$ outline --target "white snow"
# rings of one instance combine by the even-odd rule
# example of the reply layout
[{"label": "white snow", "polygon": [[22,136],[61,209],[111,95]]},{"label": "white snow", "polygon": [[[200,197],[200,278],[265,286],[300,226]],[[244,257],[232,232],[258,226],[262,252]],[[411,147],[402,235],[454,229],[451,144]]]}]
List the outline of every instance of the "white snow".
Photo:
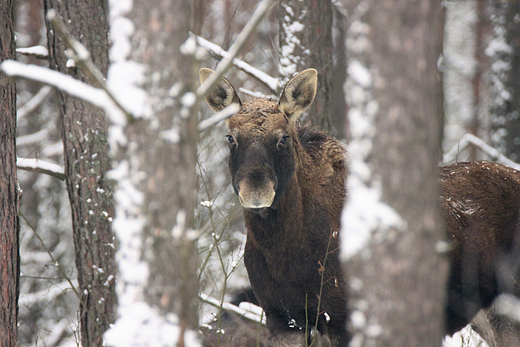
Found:
[{"label": "white snow", "polygon": [[[347,179],[348,199],[343,211],[341,219],[342,229],[342,237],[341,256],[344,262],[361,251],[368,245],[372,237],[373,233],[377,231],[383,233],[390,229],[399,230],[406,230],[406,223],[396,211],[382,200],[381,180],[372,173],[372,169],[367,161],[372,151],[373,140],[376,133],[374,124],[379,108],[377,103],[371,96],[371,89],[373,81],[370,70],[354,58],[350,58],[348,71],[348,78],[346,83],[347,95],[350,107],[348,115],[351,139],[347,149],[350,156],[350,173]],[[357,26],[363,28],[362,24]]]},{"label": "white snow", "polygon": [[59,165],[45,160],[41,160],[33,158],[17,158],[17,167],[25,169],[37,169],[62,175],[64,175],[64,168]]},{"label": "white snow", "polygon": [[47,68],[29,64],[24,64],[11,60],[7,60],[0,64],[0,68],[9,76],[13,76],[25,78],[50,85],[55,87],[72,96],[77,97],[105,110],[113,121],[120,121],[125,119],[125,115],[114,103],[109,97],[104,90],[93,87],[74,78],[56,71],[51,70]]},{"label": "white snow", "polygon": [[48,57],[48,50],[46,47],[39,45],[30,47],[22,48],[17,48],[15,52],[26,55],[33,55],[39,57]]}]

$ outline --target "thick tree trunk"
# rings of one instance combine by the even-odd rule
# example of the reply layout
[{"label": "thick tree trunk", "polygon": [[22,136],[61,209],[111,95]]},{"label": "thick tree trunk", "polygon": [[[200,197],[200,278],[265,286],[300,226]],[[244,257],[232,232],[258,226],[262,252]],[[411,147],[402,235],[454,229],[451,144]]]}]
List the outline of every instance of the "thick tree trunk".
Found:
[{"label": "thick tree trunk", "polygon": [[439,80],[437,65],[440,49],[441,1],[379,0],[366,2],[359,21],[351,25],[347,40],[351,45],[349,64],[349,118],[352,140],[350,144],[351,172],[348,182],[349,198],[343,217],[343,253],[352,286],[351,299],[353,334],[352,345],[375,346],[440,346],[443,335],[443,312],[447,261],[435,250],[438,242],[445,239],[439,208],[438,171],[441,124],[439,112]]},{"label": "thick tree trunk", "polygon": [[330,133],[334,131],[331,112],[331,85],[333,65],[333,45],[332,36],[333,14],[331,0],[296,1],[292,0],[281,0],[279,11],[280,24],[279,39],[281,52],[279,68],[283,86],[297,72],[310,68],[316,68],[319,74],[317,94],[314,102],[308,110],[309,118],[313,124]]},{"label": "thick tree trunk", "polygon": [[[147,174],[141,189],[145,194],[144,215],[148,222],[144,231],[146,245],[145,256],[150,265],[149,283],[146,289],[147,300],[158,307],[165,313],[172,312],[178,315],[181,331],[198,328],[198,254],[194,240],[190,240],[187,234],[194,229],[194,209],[196,182],[197,144],[198,138],[196,105],[187,104],[186,97],[194,97],[193,93],[198,85],[198,64],[191,56],[182,54],[180,48],[185,42],[191,29],[192,2],[188,0],[168,1],[155,0],[151,1],[136,1],[127,17],[131,19],[137,29],[131,40],[133,48],[130,59],[147,66],[143,88],[147,90],[152,101],[152,116],[128,127],[128,138],[138,145],[141,170]],[[185,343],[181,332],[180,347]]]},{"label": "thick tree trunk", "polygon": [[[8,79],[6,75],[0,71],[0,284],[0,347],[9,347],[18,345],[17,321],[18,311],[19,277],[19,232],[18,211],[19,207],[16,164],[16,149],[15,145],[16,129],[16,94],[14,81]],[[14,20],[13,0],[7,0],[0,3],[0,49],[0,63],[6,60],[15,58]]]},{"label": "thick tree trunk", "polygon": [[[59,93],[61,115],[62,135],[64,146],[66,180],[72,212],[74,240],[78,275],[79,291],[82,296],[80,302],[80,326],[82,346],[102,346],[103,334],[114,321],[114,311],[117,299],[115,293],[115,249],[116,243],[111,224],[114,213],[111,182],[106,178],[106,173],[110,168],[107,139],[108,119],[102,111],[80,100],[71,97],[63,93]],[[108,4],[106,0],[82,0],[65,2],[57,0],[45,0],[45,12],[53,7],[66,24],[70,33],[79,40],[89,51],[94,63],[106,77],[109,62],[108,57]],[[67,67],[64,42],[47,22],[47,34],[51,68],[72,75],[76,78],[87,81],[81,71]]]}]

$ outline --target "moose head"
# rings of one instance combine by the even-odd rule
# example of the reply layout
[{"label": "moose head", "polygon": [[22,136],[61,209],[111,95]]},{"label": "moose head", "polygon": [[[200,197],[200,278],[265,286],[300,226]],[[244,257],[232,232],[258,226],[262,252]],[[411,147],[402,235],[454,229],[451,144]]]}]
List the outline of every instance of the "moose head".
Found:
[{"label": "moose head", "polygon": [[[238,103],[241,107],[240,111],[228,121],[229,131],[228,137],[230,152],[230,168],[234,190],[238,194],[240,203],[243,207],[252,211],[260,212],[264,209],[275,205],[284,192],[294,173],[297,165],[295,152],[298,148],[291,144],[299,140],[294,125],[299,116],[311,105],[316,94],[317,78],[317,70],[309,69],[300,73],[290,80],[285,87],[278,103],[257,99],[247,104],[242,104],[235,90],[228,80],[221,78],[217,84],[206,97],[207,104],[217,113],[233,103]],[[199,74],[202,82],[214,71],[208,69],[202,69]]]}]

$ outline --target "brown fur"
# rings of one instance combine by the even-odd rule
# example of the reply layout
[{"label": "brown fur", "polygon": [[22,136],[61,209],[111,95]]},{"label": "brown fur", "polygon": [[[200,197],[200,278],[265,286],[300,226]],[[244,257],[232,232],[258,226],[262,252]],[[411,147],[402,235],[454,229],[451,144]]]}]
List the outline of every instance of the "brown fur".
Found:
[{"label": "brown fur", "polygon": [[[229,120],[230,159],[229,164],[234,188],[244,209],[247,238],[244,259],[254,293],[265,312],[272,346],[281,347],[290,345],[302,347],[314,340],[314,346],[347,346],[349,339],[346,324],[348,317],[346,305],[346,285],[338,254],[339,240],[340,216],[346,197],[344,184],[347,172],[345,166],[345,151],[336,140],[315,129],[295,127],[295,121],[312,103],[316,90],[317,71],[311,69],[300,73],[287,84],[278,104],[260,98],[241,105],[240,112]],[[234,99],[234,90],[228,80],[222,79],[208,98],[208,103],[216,112],[229,105],[218,97]],[[205,69],[201,76],[202,81],[211,73]]]},{"label": "brown fur", "polygon": [[454,250],[450,255],[451,267],[448,283],[446,310],[446,321],[447,331],[450,335],[459,330],[469,323],[481,308],[488,308],[500,293],[511,293],[519,296],[520,262],[520,238],[519,219],[520,197],[520,172],[496,163],[486,162],[469,162],[455,164],[442,168],[440,183],[444,217],[446,221],[448,239],[452,241]]}]

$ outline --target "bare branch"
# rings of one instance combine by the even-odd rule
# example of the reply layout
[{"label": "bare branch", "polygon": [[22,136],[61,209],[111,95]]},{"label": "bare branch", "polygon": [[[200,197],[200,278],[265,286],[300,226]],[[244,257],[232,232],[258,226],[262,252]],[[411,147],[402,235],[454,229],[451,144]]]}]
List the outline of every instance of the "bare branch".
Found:
[{"label": "bare branch", "polygon": [[127,121],[131,122],[135,120],[135,117],[127,110],[122,106],[109,89],[106,84],[104,76],[101,72],[95,65],[90,58],[90,54],[86,48],[78,41],[73,36],[69,34],[64,24],[57,14],[56,10],[52,9],[47,12],[47,17],[53,26],[63,37],[66,45],[73,52],[72,57],[77,66],[97,84],[99,88],[103,89],[116,106],[126,115]]},{"label": "bare branch", "polygon": [[201,133],[202,132],[222,121],[228,119],[239,111],[240,107],[238,104],[234,103],[225,108],[211,117],[202,121],[198,124],[198,129]]},{"label": "bare branch", "polygon": [[52,283],[50,288],[47,288],[38,292],[28,293],[20,295],[19,302],[18,302],[20,306],[28,306],[33,305],[39,302],[44,300],[48,302],[55,300],[59,296],[65,293],[66,289],[70,289],[70,285],[68,281],[64,281],[59,283]]},{"label": "bare branch", "polygon": [[[234,66],[253,77],[268,87],[273,93],[278,94],[280,86],[280,82],[278,78],[275,78],[253,67],[247,63],[235,57],[232,61]],[[193,36],[197,38],[197,44],[219,59],[225,58],[229,57],[230,54],[221,47],[197,35],[191,34]]]},{"label": "bare branch", "polygon": [[246,41],[251,35],[260,22],[267,13],[275,4],[274,0],[263,0],[257,7],[250,20],[246,24],[231,47],[228,53],[229,55],[220,62],[215,70],[215,73],[211,74],[197,90],[197,99],[201,100],[206,94],[233,64],[233,60],[237,57],[239,53]]},{"label": "bare branch", "polygon": [[61,180],[65,180],[64,169],[60,166],[56,164],[49,162],[37,159],[29,158],[17,158],[17,168],[28,171],[47,174],[51,176],[55,177]]},{"label": "bare branch", "polygon": [[25,215],[20,212],[19,213],[19,214],[24,220],[31,230],[32,230],[44,249],[45,249],[54,265],[55,265],[62,275],[69,284],[71,288],[79,299],[81,300],[81,296],[77,290],[69,276],[68,276],[62,268],[59,263],[54,257],[52,253],[45,244],[43,240],[37,232],[33,225],[29,222]]},{"label": "bare branch", "polygon": [[31,113],[38,107],[39,107],[46,98],[52,91],[52,88],[49,86],[44,86],[25,104],[17,110],[17,119],[19,120]]},{"label": "bare branch", "polygon": [[43,141],[48,138],[47,137],[48,135],[48,131],[45,127],[44,129],[28,135],[20,136],[16,138],[16,145],[19,146],[25,146],[29,145]]},{"label": "bare branch", "polygon": [[502,154],[496,149],[486,143],[481,139],[474,135],[467,132],[462,138],[457,145],[448,151],[443,155],[443,163],[445,164],[453,162],[456,160],[458,153],[466,148],[470,145],[473,145],[480,149],[494,160],[500,163],[520,171],[520,164],[513,161]]},{"label": "bare branch", "polygon": [[[212,297],[204,293],[200,293],[199,298],[203,301],[216,307],[224,309],[224,310],[236,313],[245,318],[258,323],[265,325],[265,316],[262,310],[262,313],[258,313],[251,310],[246,310],[224,301],[221,305],[219,300]],[[257,305],[256,307],[261,310]]]},{"label": "bare branch", "polygon": [[107,93],[101,89],[93,87],[70,76],[47,68],[34,65],[20,63],[13,60],[6,60],[0,64],[0,68],[9,76],[25,78],[31,80],[47,84],[57,88],[70,95],[79,98],[105,110],[110,115],[113,122],[117,122],[117,118],[124,117],[124,112],[120,107],[116,105]]},{"label": "bare branch", "polygon": [[260,92],[254,92],[250,90],[243,88],[239,88],[239,91],[247,95],[248,95],[252,96],[256,98],[260,98],[274,101],[278,101],[279,99],[279,97],[273,94],[271,95],[266,95]]}]

